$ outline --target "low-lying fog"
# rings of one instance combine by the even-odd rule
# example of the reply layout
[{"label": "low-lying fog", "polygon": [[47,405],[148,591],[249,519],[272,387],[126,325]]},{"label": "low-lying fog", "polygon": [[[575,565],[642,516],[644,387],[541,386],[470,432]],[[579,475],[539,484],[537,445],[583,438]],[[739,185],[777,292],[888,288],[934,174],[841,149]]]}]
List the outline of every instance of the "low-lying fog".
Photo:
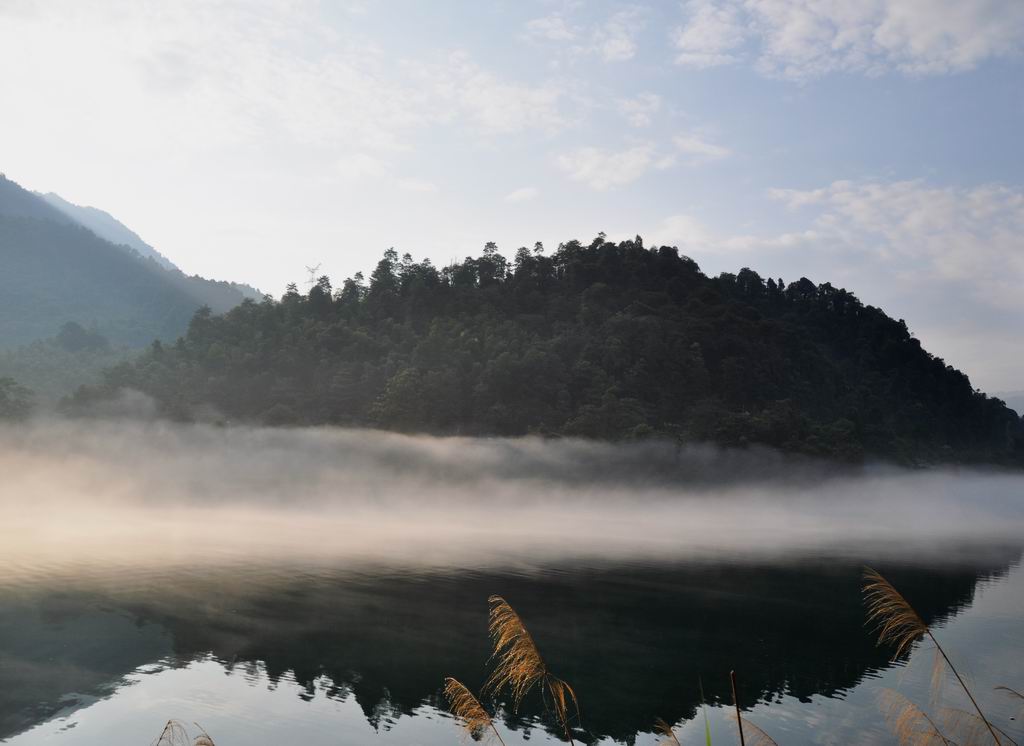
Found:
[{"label": "low-lying fog", "polygon": [[0,430],[0,563],[13,574],[128,563],[132,565],[245,561],[360,561],[475,567],[512,562],[536,563],[561,558],[660,559],[742,553],[862,549],[865,543],[942,552],[950,540],[1019,541],[1024,534],[1024,474],[960,469],[912,471],[880,466],[842,469],[764,451],[721,451],[707,447],[678,448],[669,443],[602,444],[577,440],[436,438],[344,429],[258,429],[128,422],[39,421]]}]

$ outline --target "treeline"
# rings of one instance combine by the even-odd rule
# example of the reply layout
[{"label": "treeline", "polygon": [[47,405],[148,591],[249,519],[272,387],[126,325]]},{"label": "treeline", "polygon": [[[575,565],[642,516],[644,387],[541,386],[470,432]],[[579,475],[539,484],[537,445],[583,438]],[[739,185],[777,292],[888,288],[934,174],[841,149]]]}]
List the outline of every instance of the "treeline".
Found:
[{"label": "treeline", "polygon": [[22,382],[31,387],[31,403],[34,409],[51,409],[62,398],[72,393],[81,385],[99,382],[104,370],[128,359],[133,353],[129,348],[115,346],[94,328],[86,328],[75,322],[66,322],[55,336],[11,349],[0,349],[0,377]]},{"label": "treeline", "polygon": [[547,255],[541,245],[519,249],[510,262],[489,243],[481,256],[442,268],[388,250],[366,282],[360,273],[337,288],[324,276],[305,294],[292,284],[280,300],[249,301],[219,317],[204,309],[193,316],[186,335],[171,346],[156,343],[137,360],[108,369],[100,386],[84,387],[64,403],[68,411],[86,411],[91,403],[129,387],[152,395],[165,415],[184,420],[203,417],[281,425],[338,424],[446,434],[513,435],[531,433],[617,439],[658,436],[736,445],[760,443],[792,451],[851,460],[873,455],[905,461],[972,460],[1024,463],[1024,424],[1002,403],[974,390],[966,376],[924,350],[905,325],[832,285],[764,279],[750,269],[709,279],[694,262],[670,247],[645,248],[640,238],[616,244],[600,236],[588,245],[573,240]]}]

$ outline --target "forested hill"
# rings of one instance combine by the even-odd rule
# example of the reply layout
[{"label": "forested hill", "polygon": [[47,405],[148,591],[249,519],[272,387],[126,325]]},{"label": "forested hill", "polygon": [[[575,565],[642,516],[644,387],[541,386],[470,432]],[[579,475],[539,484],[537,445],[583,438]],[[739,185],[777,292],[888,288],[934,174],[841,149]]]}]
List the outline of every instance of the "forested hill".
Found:
[{"label": "forested hill", "polygon": [[[103,227],[94,224],[95,231],[81,224],[82,215],[96,216],[99,211],[77,215],[57,207],[0,175],[0,348],[9,348],[52,336],[68,321],[98,330],[117,345],[147,345],[155,338],[174,339],[184,332],[193,313],[204,304],[222,312],[240,303],[247,296],[245,287],[186,275],[176,268],[168,269],[153,258],[140,255],[131,245],[112,243],[96,233]],[[110,229],[119,224],[108,215]]]},{"label": "forested hill", "polygon": [[414,432],[510,435],[532,433],[618,439],[658,436],[735,445],[762,443],[792,451],[849,459],[877,456],[907,461],[972,460],[1024,463],[1024,425],[1003,403],[975,391],[966,376],[925,351],[904,325],[846,291],[804,279],[788,284],[744,270],[710,279],[672,247],[645,248],[640,239],[613,245],[600,237],[589,245],[570,241],[548,256],[540,246],[520,249],[510,263],[490,243],[482,255],[442,269],[387,251],[365,284],[359,274],[334,290],[326,276],[305,295],[292,286],[280,301],[247,302],[220,317],[203,310],[192,319],[186,336],[173,345],[155,345],[136,361],[109,370],[101,387],[83,388],[66,405],[72,411],[127,387],[148,393],[169,416],[186,419],[213,416],[241,422],[362,425]]}]

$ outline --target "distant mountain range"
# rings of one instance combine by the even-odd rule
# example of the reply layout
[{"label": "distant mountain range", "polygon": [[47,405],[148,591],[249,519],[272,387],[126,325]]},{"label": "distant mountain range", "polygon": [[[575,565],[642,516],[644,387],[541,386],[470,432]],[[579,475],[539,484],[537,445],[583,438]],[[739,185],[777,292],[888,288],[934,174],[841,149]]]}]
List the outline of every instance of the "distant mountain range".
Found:
[{"label": "distant mountain range", "polygon": [[186,275],[168,259],[108,213],[95,208],[75,205],[54,194],[37,195],[0,175],[0,349],[51,337],[69,320],[98,331],[117,345],[144,346],[156,339],[173,340],[185,332],[195,311],[207,305],[216,313],[227,311],[248,298],[261,298],[261,294],[250,286]]}]

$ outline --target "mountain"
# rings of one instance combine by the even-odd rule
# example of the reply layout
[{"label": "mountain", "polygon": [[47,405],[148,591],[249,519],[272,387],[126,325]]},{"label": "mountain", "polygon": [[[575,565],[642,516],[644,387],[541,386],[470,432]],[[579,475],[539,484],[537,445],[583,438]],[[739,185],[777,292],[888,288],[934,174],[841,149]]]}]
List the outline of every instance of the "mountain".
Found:
[{"label": "mountain", "polygon": [[173,340],[183,333],[196,310],[205,305],[217,312],[225,312],[256,293],[251,288],[187,275],[151,256],[144,256],[129,242],[115,244],[97,233],[146,245],[132,232],[102,212],[41,198],[0,175],[0,310],[0,347],[9,348],[53,336],[66,322],[76,322],[108,338],[113,345],[145,346],[155,339]]},{"label": "mountain", "polygon": [[996,396],[1005,402],[1008,407],[1013,410],[1019,415],[1024,416],[1024,391],[1016,391],[1012,392],[1005,392],[997,393]]},{"label": "mountain", "polygon": [[106,212],[97,208],[72,204],[53,192],[45,194],[36,193],[37,196],[75,222],[87,228],[100,237],[115,245],[128,246],[144,257],[151,258],[166,269],[174,270],[178,268],[167,258],[143,240],[133,231]]},{"label": "mountain", "polygon": [[218,412],[222,419],[273,424],[335,424],[443,434],[512,435],[531,433],[611,439],[662,437],[735,446],[762,444],[794,452],[850,460],[877,457],[905,462],[976,461],[1024,464],[1024,422],[1000,402],[975,391],[967,376],[925,351],[905,325],[832,284],[764,279],[751,269],[710,278],[673,247],[644,247],[641,239],[614,244],[600,237],[591,243],[567,242],[551,255],[521,248],[510,263],[489,244],[482,255],[441,269],[388,250],[365,284],[361,275],[346,280],[337,294],[325,276],[304,296],[292,285],[280,301],[246,302],[222,316],[197,312],[180,344],[156,345],[134,361],[110,369],[99,386],[82,388],[66,403],[67,411],[87,412],[94,402],[130,388],[151,395],[167,416],[188,420]]}]

